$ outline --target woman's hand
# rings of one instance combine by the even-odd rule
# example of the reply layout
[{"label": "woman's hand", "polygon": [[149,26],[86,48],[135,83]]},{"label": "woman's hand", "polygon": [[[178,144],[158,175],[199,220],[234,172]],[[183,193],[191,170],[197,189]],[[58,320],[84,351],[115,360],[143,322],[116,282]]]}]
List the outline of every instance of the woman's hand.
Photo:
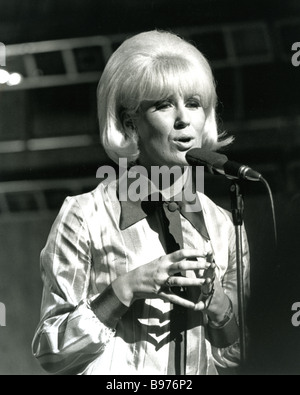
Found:
[{"label": "woman's hand", "polygon": [[[129,307],[136,299],[143,299],[160,298],[168,302],[180,305],[184,307],[199,311],[204,310],[212,322],[217,324],[223,320],[224,316],[230,305],[229,299],[224,292],[219,280],[214,274],[215,264],[211,261],[211,257],[203,256],[202,251],[191,249],[182,249],[159,258],[137,268],[117,278],[112,284],[115,293],[121,302]],[[184,297],[172,292],[172,287],[183,287],[187,289],[187,293]],[[209,294],[206,300],[203,298],[204,288],[206,294],[209,289]],[[184,273],[184,276],[178,276],[177,273]],[[187,275],[192,272],[194,275]]]},{"label": "woman's hand", "polygon": [[200,275],[191,277],[179,276],[175,275],[179,273],[191,271],[195,271],[196,273],[203,272],[211,265],[201,251],[190,249],[182,249],[154,260],[147,264],[141,266],[117,278],[112,284],[115,293],[122,303],[129,306],[137,299],[160,298],[166,301],[180,305],[187,308],[196,309],[195,302],[180,296],[172,292],[172,287],[191,287],[199,289],[199,295],[201,291],[201,285],[205,282],[205,278]]},{"label": "woman's hand", "polygon": [[224,320],[225,312],[227,312],[230,306],[230,301],[228,297],[225,293],[220,283],[219,279],[216,276],[213,281],[209,284],[211,294],[209,295],[207,299],[203,301],[200,294],[200,297],[194,308],[196,310],[205,310],[211,322],[217,325]]}]

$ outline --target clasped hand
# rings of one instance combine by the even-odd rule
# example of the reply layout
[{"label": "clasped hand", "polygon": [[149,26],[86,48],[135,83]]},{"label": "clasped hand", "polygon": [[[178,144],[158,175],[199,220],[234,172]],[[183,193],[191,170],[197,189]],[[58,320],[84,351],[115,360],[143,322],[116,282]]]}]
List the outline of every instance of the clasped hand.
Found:
[{"label": "clasped hand", "polygon": [[[160,298],[165,301],[183,306],[183,307],[195,310],[205,310],[215,318],[223,314],[224,306],[228,300],[218,279],[214,274],[215,269],[215,265],[209,257],[203,255],[203,252],[195,249],[182,249],[161,257],[139,267],[121,276],[114,281],[112,285],[115,292],[118,297],[125,305],[130,306],[135,300],[140,299]],[[191,298],[184,297],[179,294],[172,291],[173,287],[180,287],[186,289]],[[207,293],[208,297],[202,295]]]}]

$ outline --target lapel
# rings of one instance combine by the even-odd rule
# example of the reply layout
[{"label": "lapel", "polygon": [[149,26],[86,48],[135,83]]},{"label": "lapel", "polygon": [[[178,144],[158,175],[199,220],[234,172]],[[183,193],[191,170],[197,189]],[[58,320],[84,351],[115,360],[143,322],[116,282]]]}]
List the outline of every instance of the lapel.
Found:
[{"label": "lapel", "polygon": [[[203,216],[200,200],[198,198],[198,194],[193,191],[192,175],[189,172],[185,186],[185,187],[193,192],[195,200],[192,205],[195,212],[189,210],[190,205],[191,203],[186,200],[185,194],[182,190],[179,195],[175,195],[175,197],[169,200],[176,200],[176,196],[180,196],[178,203],[181,213],[195,228],[205,239],[209,240],[209,233],[207,230],[206,223]],[[131,226],[141,220],[147,217],[147,215],[142,206],[140,199],[133,201],[128,198],[127,200],[120,200],[120,204],[121,208],[119,225],[121,230],[123,230]],[[127,178],[126,184],[129,189],[135,180],[132,178]],[[145,177],[145,182],[148,186],[148,191],[151,192],[151,181]],[[166,216],[169,220],[170,212],[167,210],[166,205],[163,205]],[[163,196],[157,189],[152,196],[157,195]],[[121,177],[127,177],[129,173],[125,172]],[[177,228],[174,221],[173,227]],[[117,185],[119,186],[121,181],[120,179]]]}]

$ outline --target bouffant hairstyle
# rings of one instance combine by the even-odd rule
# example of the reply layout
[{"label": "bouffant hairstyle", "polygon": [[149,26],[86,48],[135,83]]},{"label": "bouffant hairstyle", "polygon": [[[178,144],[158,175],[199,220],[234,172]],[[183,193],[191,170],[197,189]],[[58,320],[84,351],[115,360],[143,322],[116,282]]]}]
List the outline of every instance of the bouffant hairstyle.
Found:
[{"label": "bouffant hairstyle", "polygon": [[171,93],[178,92],[184,95],[198,95],[201,99],[201,103],[206,115],[206,120],[203,132],[202,147],[208,149],[215,150],[230,143],[234,139],[230,137],[224,138],[224,133],[218,134],[215,109],[217,101],[214,78],[209,63],[200,51],[192,44],[173,33],[155,30],[138,34],[124,41],[121,45],[112,55],[108,61],[99,82],[97,93],[100,134],[101,143],[109,157],[118,164],[119,158],[126,158],[130,163],[134,163],[139,156],[138,137],[135,131],[129,132],[124,127],[124,114],[129,115],[134,118],[143,100],[163,100],[169,97]]}]

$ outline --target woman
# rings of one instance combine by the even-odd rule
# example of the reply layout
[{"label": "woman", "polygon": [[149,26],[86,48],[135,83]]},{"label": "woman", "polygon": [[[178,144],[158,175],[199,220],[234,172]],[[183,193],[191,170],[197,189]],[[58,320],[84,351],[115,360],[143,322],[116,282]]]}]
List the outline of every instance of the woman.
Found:
[{"label": "woman", "polygon": [[[198,191],[193,195],[198,209],[188,215],[186,197],[175,203],[182,189],[190,191],[194,188],[185,156],[189,148],[200,147],[213,150],[230,143],[231,139],[219,141],[215,117],[216,96],[214,82],[210,67],[203,55],[192,45],[172,33],[152,31],[139,34],[125,41],[110,58],[100,80],[98,90],[98,107],[101,141],[108,155],[118,164],[121,158],[144,180],[154,167],[164,168],[158,181],[147,180],[159,194],[149,196],[120,198],[124,190],[129,191],[133,183],[132,173],[125,171],[119,179],[103,182],[91,193],[67,198],[52,228],[46,245],[40,256],[44,289],[42,304],[42,316],[33,341],[33,352],[45,369],[54,373],[87,374],[218,374],[217,367],[236,367],[239,359],[236,282],[235,235],[230,215]],[[244,270],[246,287],[248,283],[248,250],[246,237],[244,233]],[[162,189],[160,183],[174,166],[180,169],[167,186]]]}]

